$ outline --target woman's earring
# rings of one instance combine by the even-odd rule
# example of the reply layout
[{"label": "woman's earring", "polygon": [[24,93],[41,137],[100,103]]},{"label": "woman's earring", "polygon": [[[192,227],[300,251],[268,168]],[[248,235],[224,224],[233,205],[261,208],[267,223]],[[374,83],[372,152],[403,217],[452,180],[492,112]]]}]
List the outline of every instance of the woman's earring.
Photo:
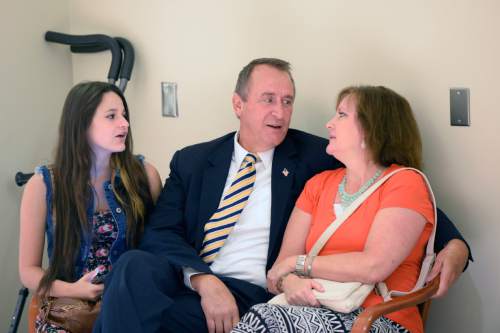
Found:
[{"label": "woman's earring", "polygon": [[366,147],[366,145],[364,139],[361,143],[361,149],[365,149]]}]

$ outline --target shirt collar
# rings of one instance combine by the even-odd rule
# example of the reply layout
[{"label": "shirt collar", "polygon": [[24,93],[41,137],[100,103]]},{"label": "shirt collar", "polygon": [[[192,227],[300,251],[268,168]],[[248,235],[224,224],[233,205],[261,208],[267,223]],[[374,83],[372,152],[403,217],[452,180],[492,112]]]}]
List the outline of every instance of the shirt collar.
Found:
[{"label": "shirt collar", "polygon": [[[234,149],[232,159],[234,163],[235,161],[239,167],[246,155],[250,152],[243,148],[238,142],[239,132],[236,132],[234,138]],[[270,149],[263,152],[257,152],[257,162],[262,162],[264,168],[268,168],[272,165],[273,155],[275,148]],[[254,154],[256,153],[251,153]]]}]

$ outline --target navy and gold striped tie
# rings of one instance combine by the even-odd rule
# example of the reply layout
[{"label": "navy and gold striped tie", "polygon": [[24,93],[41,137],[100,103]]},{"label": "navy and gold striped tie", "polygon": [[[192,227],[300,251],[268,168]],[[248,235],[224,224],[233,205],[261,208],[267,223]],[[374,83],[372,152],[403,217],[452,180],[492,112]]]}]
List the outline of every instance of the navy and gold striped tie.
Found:
[{"label": "navy and gold striped tie", "polygon": [[224,193],[218,208],[206,224],[204,228],[204,239],[200,255],[206,263],[211,264],[216,257],[240,216],[245,206],[252,191],[256,176],[255,164],[257,159],[253,154],[248,153],[245,157],[233,181],[228,189]]}]

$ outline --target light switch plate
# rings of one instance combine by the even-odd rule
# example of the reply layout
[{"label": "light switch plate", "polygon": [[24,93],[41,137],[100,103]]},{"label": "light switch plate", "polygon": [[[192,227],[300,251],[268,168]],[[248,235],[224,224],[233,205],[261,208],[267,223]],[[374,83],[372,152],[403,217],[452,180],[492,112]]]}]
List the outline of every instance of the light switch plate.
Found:
[{"label": "light switch plate", "polygon": [[177,83],[173,82],[161,82],[162,96],[162,115],[165,117],[179,117],[178,111],[177,92]]},{"label": "light switch plate", "polygon": [[470,93],[469,88],[450,88],[450,121],[452,126],[470,126]]}]

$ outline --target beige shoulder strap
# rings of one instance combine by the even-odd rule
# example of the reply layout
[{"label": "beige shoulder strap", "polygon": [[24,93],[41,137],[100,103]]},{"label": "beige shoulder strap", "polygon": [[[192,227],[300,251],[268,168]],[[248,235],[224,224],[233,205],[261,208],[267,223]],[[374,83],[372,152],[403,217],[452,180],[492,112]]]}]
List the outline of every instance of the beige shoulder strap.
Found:
[{"label": "beige shoulder strap", "polygon": [[377,289],[386,302],[392,298],[392,296],[402,296],[416,291],[424,287],[425,283],[434,263],[436,256],[434,252],[434,247],[435,237],[437,225],[437,207],[435,197],[433,192],[429,181],[425,174],[420,171],[416,169],[410,168],[406,168],[414,171],[418,173],[422,176],[426,183],[431,197],[434,209],[434,220],[433,229],[427,243],[426,251],[424,259],[423,259],[418,279],[415,285],[411,290],[406,292],[402,291],[392,290],[388,290],[387,286],[384,281],[377,284]]},{"label": "beige shoulder strap", "polygon": [[345,210],[342,215],[336,218],[323,233],[318,239],[312,248],[308,255],[317,255],[327,241],[333,234],[358,207],[387,180],[395,174],[404,170],[411,170],[416,172],[422,176],[426,183],[434,206],[434,221],[433,229],[427,244],[426,255],[423,261],[419,277],[415,286],[410,292],[392,291],[388,291],[387,286],[382,282],[377,285],[378,290],[384,298],[384,300],[389,300],[392,295],[399,296],[410,293],[423,287],[434,262],[435,257],[434,248],[434,243],[437,221],[437,210],[435,198],[432,189],[428,180],[424,173],[417,169],[408,167],[403,167],[393,171],[383,177],[370,187]]}]

